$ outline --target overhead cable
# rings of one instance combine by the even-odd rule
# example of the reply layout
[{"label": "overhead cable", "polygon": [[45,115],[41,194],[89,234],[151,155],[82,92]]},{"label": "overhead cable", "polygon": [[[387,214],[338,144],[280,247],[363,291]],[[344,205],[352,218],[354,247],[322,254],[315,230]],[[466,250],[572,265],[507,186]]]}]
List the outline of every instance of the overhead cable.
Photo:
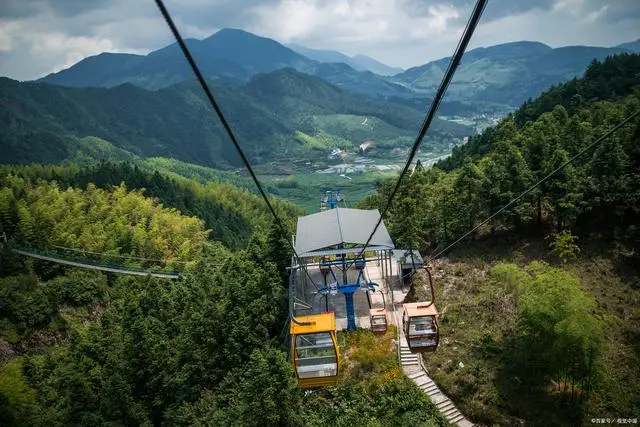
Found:
[{"label": "overhead cable", "polygon": [[362,257],[367,247],[370,243],[381,223],[391,206],[393,200],[401,185],[403,178],[407,173],[435,116],[440,103],[449,85],[462,58],[472,36],[478,24],[488,0],[477,0],[471,15],[454,53],[437,92],[432,102],[425,119],[413,145],[405,165],[400,174],[395,186],[390,194],[385,207],[373,230],[369,236],[359,256]]},{"label": "overhead cable", "polygon": [[[249,161],[225,117],[198,66],[165,5],[163,0],[155,0],[158,7],[192,70],[222,125],[232,142],[237,152],[266,204],[276,223],[283,235],[289,234],[281,220],[275,211],[265,191],[259,181]],[[287,238],[286,240],[298,260],[300,258],[291,242]],[[316,289],[319,289],[304,266],[303,269]]]}]

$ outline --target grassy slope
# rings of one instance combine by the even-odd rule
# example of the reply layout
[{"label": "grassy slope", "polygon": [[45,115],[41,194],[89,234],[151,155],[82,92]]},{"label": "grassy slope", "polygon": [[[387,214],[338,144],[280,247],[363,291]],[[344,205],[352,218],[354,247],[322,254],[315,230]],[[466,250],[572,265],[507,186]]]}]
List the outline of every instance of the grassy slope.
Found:
[{"label": "grassy slope", "polygon": [[[516,301],[503,284],[495,281],[488,274],[490,268],[498,263],[514,263],[523,266],[534,260],[543,260],[554,263],[543,239],[525,237],[511,242],[500,238],[462,244],[448,257],[437,261],[434,270],[438,308],[445,313],[441,323],[441,342],[438,352],[424,357],[427,366],[436,381],[452,397],[467,416],[477,422],[492,424],[520,426],[523,419],[527,425],[543,426],[569,425],[571,415],[550,385],[548,393],[533,392],[518,386],[517,367],[508,366],[509,341],[516,324]],[[638,274],[620,252],[599,245],[582,242],[582,256],[563,267],[581,279],[583,288],[597,299],[599,315],[606,319],[607,329],[603,355],[602,375],[604,380],[585,412],[588,417],[634,417],[640,408],[640,339],[640,293]],[[424,298],[426,289],[416,289],[418,298]]]},{"label": "grassy slope", "polygon": [[354,332],[342,332],[337,334],[341,353],[341,367],[340,380],[345,381],[369,378],[375,375],[379,375],[388,380],[402,375],[402,371],[397,359],[394,342],[396,335],[396,327],[391,324],[385,335],[376,335],[367,330],[360,329]]}]

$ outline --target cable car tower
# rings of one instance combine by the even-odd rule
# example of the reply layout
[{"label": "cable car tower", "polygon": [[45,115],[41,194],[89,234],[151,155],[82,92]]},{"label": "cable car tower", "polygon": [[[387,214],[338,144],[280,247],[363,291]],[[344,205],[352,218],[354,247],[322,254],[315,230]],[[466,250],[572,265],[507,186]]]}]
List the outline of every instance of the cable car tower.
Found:
[{"label": "cable car tower", "polygon": [[320,211],[323,211],[336,208],[342,201],[346,208],[346,201],[343,193],[338,190],[326,190],[321,192],[320,197]]},{"label": "cable car tower", "polygon": [[394,245],[385,226],[381,223],[366,249],[371,256],[367,258],[361,253],[372,229],[380,218],[380,211],[342,208],[337,207],[299,218],[294,244],[298,258],[294,258],[290,276],[289,296],[291,347],[291,360],[300,385],[304,388],[328,386],[336,384],[339,367],[339,351],[336,338],[337,330],[355,330],[359,321],[362,326],[369,326],[371,305],[367,293],[375,290],[378,285],[366,279],[366,266],[368,262],[379,263],[382,267],[384,279],[390,274]]}]

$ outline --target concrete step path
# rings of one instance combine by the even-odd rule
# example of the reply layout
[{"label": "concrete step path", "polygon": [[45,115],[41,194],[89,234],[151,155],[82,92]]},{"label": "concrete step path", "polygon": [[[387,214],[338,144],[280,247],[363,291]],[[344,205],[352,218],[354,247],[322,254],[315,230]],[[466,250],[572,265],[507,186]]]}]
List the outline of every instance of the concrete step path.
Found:
[{"label": "concrete step path", "polygon": [[[460,411],[454,404],[438,387],[433,380],[429,377],[425,371],[421,369],[420,371],[408,373],[408,377],[430,398],[447,421],[460,427],[473,427],[474,423],[466,419]],[[403,363],[403,370],[405,366]]]}]

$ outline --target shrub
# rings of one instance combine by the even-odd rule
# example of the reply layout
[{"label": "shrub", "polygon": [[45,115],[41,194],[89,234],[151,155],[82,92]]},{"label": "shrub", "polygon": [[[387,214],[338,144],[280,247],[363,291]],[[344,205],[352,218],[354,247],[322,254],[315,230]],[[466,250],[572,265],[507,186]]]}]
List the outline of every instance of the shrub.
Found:
[{"label": "shrub", "polygon": [[576,245],[577,236],[572,235],[570,231],[566,230],[559,233],[554,233],[547,237],[547,239],[551,240],[550,247],[554,255],[561,259],[564,264],[570,259],[575,259],[580,253],[580,248]]}]

